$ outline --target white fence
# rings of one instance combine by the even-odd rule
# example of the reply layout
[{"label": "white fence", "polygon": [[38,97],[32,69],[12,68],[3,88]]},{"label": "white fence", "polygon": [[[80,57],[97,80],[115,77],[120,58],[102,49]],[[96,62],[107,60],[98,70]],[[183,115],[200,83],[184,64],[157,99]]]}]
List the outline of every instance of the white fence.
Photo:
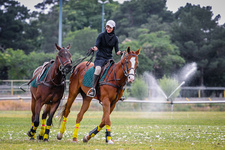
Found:
[{"label": "white fence", "polygon": [[[124,101],[124,102],[133,103],[153,103],[158,104],[156,103],[175,104],[183,104],[204,103],[225,103],[225,96],[224,98],[225,92],[225,88],[223,87],[181,87],[181,93],[179,97],[172,100],[167,101],[165,100],[155,98],[151,98],[143,100],[138,100],[131,98],[127,98],[129,99]],[[30,81],[28,80],[0,80],[0,100],[31,100],[30,92],[29,89],[29,85],[24,85]],[[69,82],[67,79],[67,87],[65,93],[65,98],[63,99],[67,99]],[[25,92],[24,92],[19,88],[22,84],[23,85],[22,87],[27,91]],[[203,93],[214,93],[213,96],[206,96],[208,95]],[[190,95],[195,95],[193,96],[184,96],[185,94],[187,95],[188,91]],[[76,99],[81,102],[81,100],[80,96]],[[193,94],[190,94],[190,90],[191,92]],[[148,90],[151,91],[151,89]]]}]

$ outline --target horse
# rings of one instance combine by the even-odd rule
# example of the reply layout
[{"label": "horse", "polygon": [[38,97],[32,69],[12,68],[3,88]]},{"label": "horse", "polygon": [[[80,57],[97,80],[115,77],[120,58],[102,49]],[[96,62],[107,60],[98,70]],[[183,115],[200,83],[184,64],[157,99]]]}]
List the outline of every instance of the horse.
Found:
[{"label": "horse", "polygon": [[[39,125],[39,121],[40,113],[42,106],[45,105],[46,106],[43,112],[42,117],[42,125],[41,129],[40,134],[38,137],[39,140],[48,141],[49,137],[50,128],[52,124],[52,119],[58,107],[63,96],[66,83],[66,76],[71,70],[72,66],[71,55],[69,51],[70,47],[70,45],[69,44],[66,48],[62,47],[62,48],[55,44],[56,48],[58,51],[55,60],[49,63],[45,63],[46,69],[46,75],[42,81],[37,79],[39,75],[43,75],[44,65],[39,67],[34,71],[33,76],[33,77],[28,84],[28,86],[31,82],[31,86],[30,88],[32,100],[31,104],[32,118],[31,116],[32,122],[32,126],[30,130],[29,130],[27,134],[27,135],[32,138],[29,139],[34,140],[35,138],[36,129],[37,129]],[[37,86],[32,86],[32,83],[37,83]],[[47,120],[47,124],[46,121],[47,115],[49,116]],[[47,126],[45,127],[45,122]]]},{"label": "horse", "polygon": [[[115,143],[111,139],[111,126],[110,115],[114,109],[117,102],[121,97],[123,95],[124,89],[123,87],[125,86],[127,82],[133,82],[135,79],[135,71],[137,67],[138,63],[138,56],[140,53],[140,48],[136,51],[131,51],[129,46],[126,51],[126,53],[123,58],[122,56],[120,61],[111,65],[107,73],[103,82],[99,82],[99,90],[100,95],[96,94],[94,98],[99,100],[101,102],[103,109],[103,114],[102,119],[100,124],[95,128],[87,135],[83,138],[83,142],[87,142],[93,137],[106,125],[106,143],[111,144]],[[78,139],[78,132],[80,124],[83,118],[84,113],[88,110],[90,103],[93,98],[87,96],[87,92],[89,91],[90,87],[84,86],[82,82],[85,74],[88,69],[95,64],[91,63],[87,67],[86,62],[82,62],[75,68],[70,77],[69,93],[67,102],[62,110],[61,118],[62,122],[61,126],[60,131],[57,135],[57,140],[61,140],[65,131],[66,125],[70,111],[70,109],[76,97],[80,93],[83,99],[82,105],[76,119],[76,123],[73,135],[73,142],[78,142],[77,137]]]}]

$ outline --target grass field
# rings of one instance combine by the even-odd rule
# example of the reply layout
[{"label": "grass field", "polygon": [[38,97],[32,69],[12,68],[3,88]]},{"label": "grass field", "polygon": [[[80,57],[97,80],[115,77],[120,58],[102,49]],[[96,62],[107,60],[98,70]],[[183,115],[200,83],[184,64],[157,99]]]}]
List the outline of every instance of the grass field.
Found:
[{"label": "grass field", "polygon": [[[103,149],[124,150],[131,149],[135,150],[142,149],[158,150],[194,149],[198,150],[225,149],[225,112],[128,112],[116,111],[111,114],[112,130],[112,138],[115,144],[113,145],[107,145],[105,142],[105,128],[97,135],[87,143],[83,143],[81,139],[91,130],[99,124],[103,113],[99,111],[88,111],[85,115],[80,127],[79,134],[79,143],[74,143],[71,141],[77,112],[72,112],[69,117],[67,124],[67,129],[63,139],[59,142],[56,138],[56,136],[59,131],[58,121],[54,119],[54,125],[51,129],[49,142],[36,141],[30,141],[28,136],[26,135],[31,126],[31,112],[27,111],[0,111],[0,149],[14,150],[21,149],[34,150],[51,149],[87,149],[98,150]],[[38,128],[36,136],[39,134],[40,128]]]}]

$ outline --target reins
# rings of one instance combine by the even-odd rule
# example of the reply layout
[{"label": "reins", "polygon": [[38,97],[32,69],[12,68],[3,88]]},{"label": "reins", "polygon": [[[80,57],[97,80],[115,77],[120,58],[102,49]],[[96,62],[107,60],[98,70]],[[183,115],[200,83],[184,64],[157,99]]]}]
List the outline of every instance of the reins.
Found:
[{"label": "reins", "polygon": [[90,48],[87,52],[85,56],[85,57],[78,59],[76,61],[72,63],[73,64],[71,65],[76,64],[72,67],[71,74],[77,66],[78,65],[82,62],[84,62],[82,61],[91,55],[90,59],[88,60],[86,66],[90,66],[88,65],[92,62],[94,55],[94,51]]}]

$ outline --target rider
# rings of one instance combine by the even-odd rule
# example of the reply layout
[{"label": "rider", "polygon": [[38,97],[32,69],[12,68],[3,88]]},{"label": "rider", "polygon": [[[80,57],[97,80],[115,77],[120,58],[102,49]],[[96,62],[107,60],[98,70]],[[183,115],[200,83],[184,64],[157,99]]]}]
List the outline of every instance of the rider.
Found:
[{"label": "rider", "polygon": [[92,87],[88,93],[89,98],[90,97],[94,97],[96,92],[95,88],[97,84],[98,79],[101,71],[102,66],[110,59],[112,59],[112,51],[114,46],[115,50],[115,51],[117,55],[121,55],[121,51],[119,49],[118,44],[119,44],[117,36],[116,36],[114,31],[115,31],[116,24],[115,23],[113,20],[109,20],[106,24],[106,28],[105,32],[100,33],[97,38],[95,45],[92,49],[92,50],[97,51],[95,61],[94,60],[95,71],[93,76],[93,80]]}]

